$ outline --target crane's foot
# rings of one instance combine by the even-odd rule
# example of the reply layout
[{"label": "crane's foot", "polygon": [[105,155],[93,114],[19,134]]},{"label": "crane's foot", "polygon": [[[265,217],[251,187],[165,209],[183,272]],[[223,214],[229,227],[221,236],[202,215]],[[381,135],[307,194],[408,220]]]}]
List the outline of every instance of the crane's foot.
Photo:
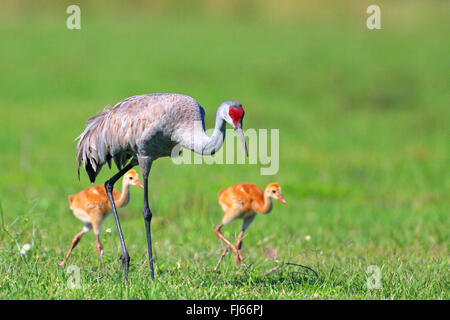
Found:
[{"label": "crane's foot", "polygon": [[236,259],[235,264],[237,265],[242,263],[243,259],[242,255],[239,250],[235,253],[236,255]]},{"label": "crane's foot", "polygon": [[124,280],[127,281],[128,277],[129,264],[130,258],[128,254],[124,254],[122,253],[120,257],[121,263],[121,265],[120,270],[124,272]]},{"label": "crane's foot", "polygon": [[222,254],[217,263],[214,269],[212,270],[217,271],[218,269],[218,268],[220,265],[223,259],[227,253],[229,249],[230,248],[226,247],[222,250]]}]

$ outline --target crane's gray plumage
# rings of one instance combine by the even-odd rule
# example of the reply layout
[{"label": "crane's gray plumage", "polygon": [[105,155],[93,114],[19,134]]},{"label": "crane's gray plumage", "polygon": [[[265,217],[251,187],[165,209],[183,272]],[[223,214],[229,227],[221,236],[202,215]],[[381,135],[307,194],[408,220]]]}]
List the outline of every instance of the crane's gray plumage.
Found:
[{"label": "crane's gray plumage", "polygon": [[171,155],[176,146],[180,146],[201,154],[211,155],[221,148],[225,137],[225,130],[226,122],[233,126],[240,137],[247,155],[245,139],[242,129],[242,122],[244,111],[240,103],[236,101],[227,101],[221,104],[217,111],[214,132],[210,137],[205,133],[204,110],[195,99],[185,95],[177,94],[151,94],[130,97],[119,102],[111,109],[106,108],[99,114],[88,119],[85,130],[78,138],[77,150],[78,172],[82,163],[88,174],[90,179],[94,182],[103,165],[107,162],[110,167],[112,158],[119,169],[118,173],[105,182],[105,187],[112,209],[122,247],[121,261],[126,279],[130,260],[121,229],[119,219],[113,196],[113,186],[116,181],[135,165],[139,164],[144,182],[144,199],[143,214],[145,222],[150,272],[154,280],[153,260],[150,228],[152,216],[148,199],[148,178],[152,162],[158,158]]},{"label": "crane's gray plumage", "polygon": [[149,157],[153,161],[160,157],[170,156],[173,148],[178,145],[201,154],[212,154],[221,148],[225,135],[225,121],[233,125],[232,120],[226,111],[230,107],[243,108],[238,101],[226,101],[219,107],[216,117],[216,126],[213,135],[209,138],[205,132],[204,117],[205,111],[196,100],[191,97],[180,94],[163,93],[157,94],[140,95],[127,98],[119,102],[111,109],[105,108],[101,113],[87,119],[86,128],[78,138],[77,152],[78,172],[82,163],[90,178],[91,182],[94,182],[103,165],[107,162],[110,167],[112,158],[120,170],[128,161],[138,155]]}]

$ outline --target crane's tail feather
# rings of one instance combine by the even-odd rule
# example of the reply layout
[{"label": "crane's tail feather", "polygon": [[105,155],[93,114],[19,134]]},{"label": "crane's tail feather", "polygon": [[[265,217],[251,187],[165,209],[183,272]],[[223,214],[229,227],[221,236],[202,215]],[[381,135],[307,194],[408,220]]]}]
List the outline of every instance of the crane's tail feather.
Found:
[{"label": "crane's tail feather", "polygon": [[100,171],[104,163],[107,162],[110,164],[111,156],[108,157],[104,144],[106,143],[102,137],[102,130],[105,126],[105,121],[110,111],[107,106],[101,113],[90,117],[87,121],[85,130],[74,140],[78,140],[76,157],[78,164],[78,176],[80,179],[80,168],[82,164],[88,174],[91,184],[95,182],[96,177]]},{"label": "crane's tail feather", "polygon": [[110,154],[108,154],[106,158],[106,161],[108,165],[109,169],[111,169],[111,160],[112,158]]},{"label": "crane's tail feather", "polygon": [[86,166],[85,167],[86,172],[87,172],[91,183],[94,183],[96,178],[96,177],[100,171],[101,167],[102,167],[101,165],[99,166],[96,165],[95,170],[91,163],[91,161],[88,161]]},{"label": "crane's tail feather", "polygon": [[134,155],[122,149],[120,143],[117,142],[117,137],[121,135],[118,133],[117,120],[111,119],[111,110],[106,106],[102,112],[91,117],[87,120],[85,129],[76,140],[78,140],[76,157],[78,164],[78,177],[80,177],[80,167],[83,166],[87,173],[91,182],[94,183],[96,178],[102,167],[106,162],[111,169],[111,160],[113,159],[116,165],[119,170],[126,165],[128,161]]}]

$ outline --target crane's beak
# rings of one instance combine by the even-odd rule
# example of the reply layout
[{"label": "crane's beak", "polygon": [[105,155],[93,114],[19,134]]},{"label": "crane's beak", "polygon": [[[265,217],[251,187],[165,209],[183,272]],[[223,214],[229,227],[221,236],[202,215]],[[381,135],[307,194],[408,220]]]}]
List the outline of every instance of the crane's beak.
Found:
[{"label": "crane's beak", "polygon": [[242,128],[242,126],[240,122],[237,122],[234,127],[234,128],[236,132],[240,138],[242,143],[245,150],[245,154],[248,158],[248,151],[244,134]]},{"label": "crane's beak", "polygon": [[280,201],[286,205],[287,203],[285,199],[280,195],[277,197],[279,201]]},{"label": "crane's beak", "polygon": [[135,185],[140,188],[143,189],[144,189],[144,187],[140,181],[138,180],[136,180]]}]

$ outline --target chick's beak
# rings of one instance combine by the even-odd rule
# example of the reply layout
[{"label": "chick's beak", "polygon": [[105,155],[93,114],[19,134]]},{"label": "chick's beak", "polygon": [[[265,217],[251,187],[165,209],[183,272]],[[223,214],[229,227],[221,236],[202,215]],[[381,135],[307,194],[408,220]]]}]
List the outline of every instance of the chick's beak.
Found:
[{"label": "chick's beak", "polygon": [[278,196],[278,200],[285,204],[287,204],[287,203],[284,198],[280,195]]},{"label": "chick's beak", "polygon": [[240,138],[242,143],[245,150],[245,154],[248,158],[248,151],[244,134],[242,128],[242,126],[240,122],[236,122],[234,128],[236,132]]},{"label": "chick's beak", "polygon": [[144,187],[140,181],[138,180],[136,180],[135,185],[140,188],[143,189],[144,189]]}]

